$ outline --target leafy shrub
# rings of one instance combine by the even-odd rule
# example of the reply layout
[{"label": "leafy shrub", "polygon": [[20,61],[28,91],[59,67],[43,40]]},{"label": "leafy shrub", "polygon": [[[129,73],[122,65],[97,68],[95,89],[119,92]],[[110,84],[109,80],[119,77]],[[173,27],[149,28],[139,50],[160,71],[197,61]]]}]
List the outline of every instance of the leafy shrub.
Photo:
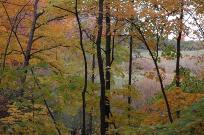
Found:
[{"label": "leafy shrub", "polygon": [[[204,93],[204,78],[200,79],[198,79],[194,74],[193,75],[189,69],[182,67],[180,69],[180,74],[181,78],[180,76],[181,84],[181,88],[184,92],[195,93]],[[168,89],[175,86],[176,83],[175,78],[172,83],[165,88]]]},{"label": "leafy shrub", "polygon": [[169,45],[167,46],[166,46],[164,50],[162,52],[161,56],[167,59],[175,59],[176,57],[176,49],[173,47],[175,46]]}]

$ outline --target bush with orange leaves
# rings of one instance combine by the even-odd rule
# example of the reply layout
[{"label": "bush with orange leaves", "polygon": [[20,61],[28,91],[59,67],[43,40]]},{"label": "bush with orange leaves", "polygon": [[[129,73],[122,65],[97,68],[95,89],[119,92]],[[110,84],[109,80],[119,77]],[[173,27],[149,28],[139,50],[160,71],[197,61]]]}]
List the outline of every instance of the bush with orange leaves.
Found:
[{"label": "bush with orange leaves", "polygon": [[[174,120],[178,119],[182,114],[182,110],[190,106],[194,103],[198,102],[200,99],[204,97],[204,94],[196,93],[186,93],[182,91],[183,90],[179,88],[175,88],[170,91],[167,92],[168,101],[170,105],[172,115],[173,115]],[[168,118],[167,111],[163,98],[161,98],[153,104],[144,108],[144,112],[149,114],[145,117],[145,118],[142,124],[147,125],[163,124],[168,122]]]}]

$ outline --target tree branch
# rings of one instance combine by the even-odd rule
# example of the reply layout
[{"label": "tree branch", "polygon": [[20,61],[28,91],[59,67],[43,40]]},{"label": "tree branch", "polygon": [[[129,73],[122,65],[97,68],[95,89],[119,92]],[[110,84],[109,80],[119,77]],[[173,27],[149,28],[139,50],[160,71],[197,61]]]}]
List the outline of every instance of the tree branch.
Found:
[{"label": "tree branch", "polygon": [[59,9],[60,9],[73,14],[75,15],[76,13],[65,8],[60,7],[55,5],[52,6]]}]

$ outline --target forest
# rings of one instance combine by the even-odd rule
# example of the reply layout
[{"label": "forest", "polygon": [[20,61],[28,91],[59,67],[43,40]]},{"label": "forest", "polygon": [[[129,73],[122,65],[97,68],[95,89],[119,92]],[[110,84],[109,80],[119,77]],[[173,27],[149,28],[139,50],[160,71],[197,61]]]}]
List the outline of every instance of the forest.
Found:
[{"label": "forest", "polygon": [[204,0],[199,0],[0,0],[0,135],[204,135]]}]

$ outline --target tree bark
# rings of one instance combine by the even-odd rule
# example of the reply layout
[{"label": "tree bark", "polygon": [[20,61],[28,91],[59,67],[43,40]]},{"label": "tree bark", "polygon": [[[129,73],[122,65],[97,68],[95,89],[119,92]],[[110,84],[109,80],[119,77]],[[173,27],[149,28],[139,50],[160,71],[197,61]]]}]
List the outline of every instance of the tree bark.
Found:
[{"label": "tree bark", "polygon": [[[128,79],[129,77],[128,82],[128,86],[130,91],[131,91],[132,79],[132,53],[133,49],[132,51],[133,43],[133,37],[134,36],[130,35],[129,48],[129,70],[128,77],[129,75]],[[131,108],[130,110],[131,106],[130,108],[132,101],[130,94],[128,97],[128,106],[129,104],[128,108],[128,112],[129,110],[128,114],[128,118],[130,121],[130,112]],[[130,27],[132,33],[132,23],[131,25],[131,29]]]},{"label": "tree bark", "polygon": [[[38,8],[38,6],[39,0],[35,0],[34,2],[33,9],[34,7],[33,13],[33,17],[30,31],[29,36],[28,42],[27,45],[25,52],[23,65],[22,68],[24,68],[28,66],[29,64],[31,54],[32,44],[33,46],[33,41],[35,33],[36,26],[35,28],[38,19],[42,14],[37,12]],[[25,76],[24,74],[21,78],[21,84],[25,83],[26,79],[27,70],[25,70]],[[20,93],[21,96],[23,96],[24,92],[24,90],[25,89],[21,88]]]},{"label": "tree bark", "polygon": [[165,102],[168,114],[169,119],[172,124],[173,122],[173,117],[172,119],[171,109],[169,105],[169,104],[165,91],[162,79],[161,74],[159,70],[159,66],[158,65],[157,60],[154,59],[154,61],[153,59],[156,69],[160,84],[161,89]]},{"label": "tree bark", "polygon": [[82,93],[82,100],[83,104],[82,107],[83,115],[82,113],[83,118],[82,125],[82,135],[86,135],[86,99],[87,83],[88,76],[87,64],[87,60],[85,51],[83,43],[83,35],[81,23],[78,12],[78,0],[74,1],[76,2],[75,5],[75,13],[78,25],[80,37],[80,46],[83,54],[84,64],[84,87]]},{"label": "tree bark", "polygon": [[[91,79],[93,85],[95,82],[95,54],[93,54],[92,57],[92,74]],[[93,129],[93,118],[92,111],[93,113],[93,108],[91,108],[90,116],[89,123],[89,135],[92,135]]]},{"label": "tree bark", "polygon": [[[131,91],[132,79],[132,60],[133,46],[133,38],[132,34],[133,30],[133,25],[132,20],[133,22],[134,17],[131,17],[131,21],[129,35],[130,33],[129,46],[129,74],[128,72],[129,77],[128,81],[129,91]],[[130,119],[131,115],[130,117],[131,105],[132,101],[131,96],[130,94],[128,97],[128,106],[129,104],[128,109],[128,115],[129,123],[130,125],[130,121],[131,117]],[[134,5],[134,0],[132,0],[132,4]]]},{"label": "tree bark", "polygon": [[57,123],[53,114],[51,111],[47,102],[44,98],[43,100],[45,105],[51,118],[52,118],[53,122],[58,133],[58,135],[62,135],[60,130],[57,125]]},{"label": "tree bark", "polygon": [[[43,14],[37,12],[38,8],[38,4],[39,0],[35,0],[34,2],[33,9],[34,7],[33,12],[33,17],[30,31],[29,36],[29,37],[26,49],[24,55],[24,61],[22,67],[23,68],[27,67],[29,64],[31,53],[31,51],[33,43],[34,36],[35,32],[35,28],[37,21],[38,17]],[[20,79],[22,86],[25,83],[26,79],[27,70],[26,69],[24,73]],[[22,97],[24,94],[24,88],[21,88],[20,91],[20,96]]]},{"label": "tree bark", "polygon": [[[105,50],[106,54],[106,95],[109,95],[110,91],[111,83],[110,85],[111,73],[110,74],[111,67],[111,34],[110,27],[111,29],[110,18],[110,2],[107,0],[105,1],[106,11],[106,52]],[[105,112],[105,116],[108,120],[110,117],[110,102],[108,96],[106,96]],[[106,130],[108,130],[109,126],[109,124],[106,120],[105,125]]]},{"label": "tree bark", "polygon": [[180,63],[181,51],[180,53],[181,49],[180,47],[182,36],[183,26],[182,22],[183,24],[183,0],[181,2],[181,9],[179,21],[179,34],[177,38],[177,52],[176,67],[176,87],[180,87]]},{"label": "tree bark", "polygon": [[29,35],[29,37],[25,53],[24,64],[23,62],[23,67],[25,67],[29,65],[30,55],[32,47],[32,45],[34,37],[35,32],[35,28],[37,21],[38,17],[39,17],[37,12],[38,8],[38,4],[39,0],[35,0],[34,5],[33,18],[31,28]]},{"label": "tree bark", "polygon": [[157,57],[155,60],[155,58],[152,51],[151,50],[142,32],[139,27],[136,26],[136,27],[142,38],[142,40],[147,48],[149,53],[150,53],[150,55],[154,63],[157,73],[157,75],[159,79],[161,89],[165,102],[166,106],[169,119],[170,122],[173,123],[173,118],[171,113],[171,109],[169,105],[169,104],[165,91],[162,79],[161,74],[159,70],[159,67],[157,61],[158,63]]},{"label": "tree bark", "polygon": [[101,50],[101,42],[103,26],[103,2],[104,2],[103,0],[99,0],[98,11],[98,29],[96,42],[97,52],[97,56],[99,72],[100,82],[101,89],[100,106],[100,119],[101,123],[100,128],[101,135],[105,135],[107,130],[109,130],[105,127],[108,127],[104,124],[106,124],[105,115],[105,91],[106,87],[105,84],[104,71],[102,55]]}]

